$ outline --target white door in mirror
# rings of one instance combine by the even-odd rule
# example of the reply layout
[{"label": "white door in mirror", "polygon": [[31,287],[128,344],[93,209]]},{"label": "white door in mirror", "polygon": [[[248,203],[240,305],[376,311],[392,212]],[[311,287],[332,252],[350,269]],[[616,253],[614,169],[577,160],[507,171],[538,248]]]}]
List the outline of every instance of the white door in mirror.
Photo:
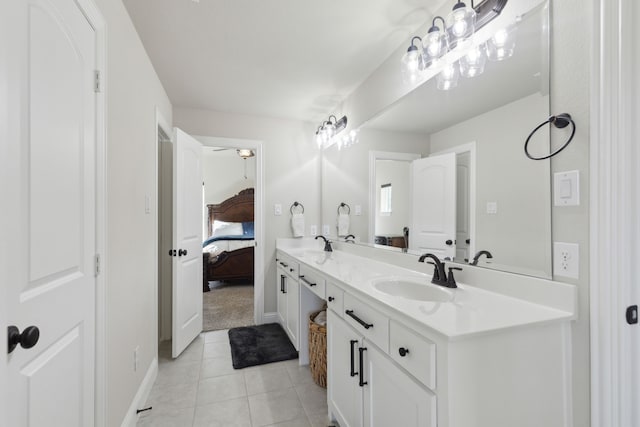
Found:
[{"label": "white door in mirror", "polygon": [[411,182],[412,194],[411,225],[409,239],[409,248],[425,253],[432,253],[442,259],[446,257],[454,258],[456,251],[456,153],[451,153],[416,160],[412,162]]}]

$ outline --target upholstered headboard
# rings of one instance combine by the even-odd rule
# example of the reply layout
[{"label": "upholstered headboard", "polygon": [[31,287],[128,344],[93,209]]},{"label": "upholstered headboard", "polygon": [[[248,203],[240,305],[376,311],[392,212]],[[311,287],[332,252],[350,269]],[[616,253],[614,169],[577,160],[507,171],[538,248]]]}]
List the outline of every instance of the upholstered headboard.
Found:
[{"label": "upholstered headboard", "polygon": [[209,218],[208,225],[208,234],[212,235],[212,227],[214,219],[227,222],[250,222],[254,221],[254,188],[248,188],[241,191],[236,195],[229,198],[218,204],[211,204],[207,205]]}]

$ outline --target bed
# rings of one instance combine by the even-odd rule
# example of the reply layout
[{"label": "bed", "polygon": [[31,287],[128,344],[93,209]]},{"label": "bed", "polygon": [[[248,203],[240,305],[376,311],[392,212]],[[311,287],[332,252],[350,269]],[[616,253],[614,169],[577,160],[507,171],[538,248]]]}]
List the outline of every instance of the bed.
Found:
[{"label": "bed", "polygon": [[203,292],[209,292],[208,281],[253,281],[254,275],[254,234],[253,230],[254,212],[254,188],[247,188],[236,195],[218,204],[207,204],[208,216],[208,237],[203,243]]}]

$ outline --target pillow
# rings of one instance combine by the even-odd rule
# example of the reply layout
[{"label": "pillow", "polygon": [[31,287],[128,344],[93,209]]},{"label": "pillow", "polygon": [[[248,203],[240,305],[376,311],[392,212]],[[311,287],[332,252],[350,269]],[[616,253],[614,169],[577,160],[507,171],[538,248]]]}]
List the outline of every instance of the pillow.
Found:
[{"label": "pillow", "polygon": [[254,222],[243,222],[242,224],[243,230],[243,234],[246,236],[254,236]]},{"label": "pillow", "polygon": [[242,223],[234,223],[214,220],[212,228],[212,237],[227,236],[243,236],[243,228]]}]

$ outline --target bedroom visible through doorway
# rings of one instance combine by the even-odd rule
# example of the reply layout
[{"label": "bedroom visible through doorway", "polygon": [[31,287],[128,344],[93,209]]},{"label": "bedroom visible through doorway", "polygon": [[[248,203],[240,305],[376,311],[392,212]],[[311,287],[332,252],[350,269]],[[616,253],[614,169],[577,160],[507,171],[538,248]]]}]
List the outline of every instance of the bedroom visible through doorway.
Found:
[{"label": "bedroom visible through doorway", "polygon": [[203,151],[203,260],[203,330],[207,331],[254,325],[255,245],[255,226],[254,217],[255,211],[256,157],[255,151],[244,146],[204,146]]}]

